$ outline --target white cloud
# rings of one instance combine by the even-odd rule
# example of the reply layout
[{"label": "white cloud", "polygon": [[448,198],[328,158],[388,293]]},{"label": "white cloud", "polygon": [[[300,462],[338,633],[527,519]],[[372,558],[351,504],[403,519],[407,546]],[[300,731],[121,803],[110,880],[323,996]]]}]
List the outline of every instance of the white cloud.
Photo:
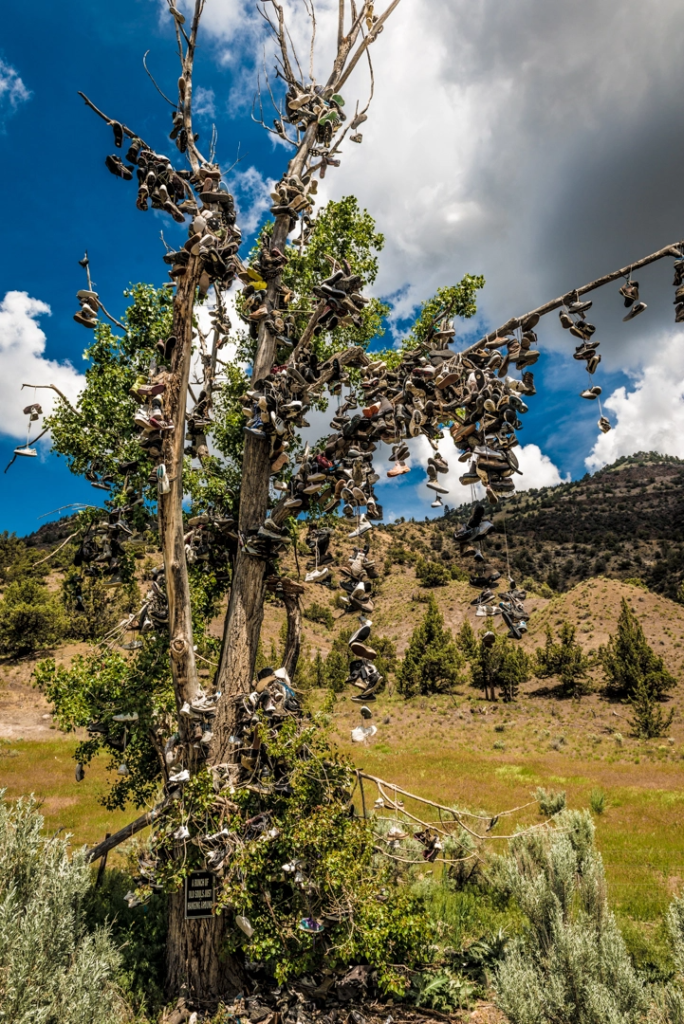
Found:
[{"label": "white cloud", "polygon": [[[497,0],[404,0],[372,49],[376,86],[362,145],[345,144],[340,169],[331,169],[322,184],[320,202],[352,193],[369,209],[387,239],[375,292],[396,297],[395,317],[405,317],[440,284],[454,283],[465,272],[484,274],[488,284],[479,299],[479,324],[491,326],[672,241],[684,214],[684,196],[678,178],[684,154],[684,110],[679,102],[684,80],[679,42],[684,32],[684,6],[674,0],[623,0],[578,0],[570,5],[549,5],[547,0],[526,0],[506,5]],[[599,437],[587,463],[595,468],[625,452],[648,448],[678,453],[682,433],[681,389],[684,367],[672,347],[670,273],[663,263],[639,273],[647,314],[625,325],[616,283],[598,294],[592,314],[602,344],[603,368],[634,373],[634,390],[619,389],[605,404],[617,424],[611,433]],[[235,69],[236,88],[251,99],[257,75],[245,74],[261,65],[264,34],[249,0],[208,6],[203,30],[215,40],[220,61]],[[520,448],[525,487],[560,482],[558,470],[536,446]],[[334,41],[336,0],[318,3],[319,78]],[[303,3],[286,2],[291,31],[301,57],[307,57],[308,30]],[[542,347],[570,349],[570,339],[552,315],[538,328]],[[343,91],[349,113],[366,93],[367,72],[363,61]],[[250,169],[262,206],[246,200],[250,227],[268,204],[256,170]],[[406,476],[396,494],[409,491]]]},{"label": "white cloud", "polygon": [[40,385],[54,384],[74,403],[84,383],[84,377],[68,362],[61,362],[45,358],[46,336],[38,322],[39,318],[50,314],[50,307],[42,301],[32,298],[26,292],[8,291],[0,304],[0,432],[16,438],[26,438],[27,420],[21,410],[33,401],[38,401],[46,413],[51,410],[58,396],[52,391],[45,389],[37,390],[21,389],[22,384]]},{"label": "white cloud", "polygon": [[192,103],[194,115],[211,120],[216,117],[215,94],[213,89],[196,86],[193,91]]},{"label": "white cloud", "polygon": [[654,451],[684,458],[684,332],[678,331],[653,339],[650,360],[641,373],[635,375],[635,386],[631,391],[624,387],[618,388],[604,403],[605,410],[614,428],[606,434],[599,434],[593,450],[585,462],[589,470],[596,470],[622,456],[641,451]]},{"label": "white cloud", "polygon": [[[427,485],[426,467],[428,458],[434,453],[425,436],[407,441],[412,455],[407,461],[412,473],[389,480],[385,474],[394,464],[389,461],[390,447],[379,444],[375,460],[382,490],[382,500],[389,511],[395,498],[401,511],[394,513],[393,518],[398,514],[405,514],[404,507],[410,505],[412,513],[433,515],[430,506],[436,495]],[[556,466],[534,443],[515,448],[522,474],[514,477],[517,491],[557,485],[564,480]],[[446,460],[449,466],[448,473],[439,475],[439,483],[448,488],[449,494],[441,496],[444,503],[456,507],[484,497],[484,488],[479,484],[473,487],[461,485],[458,478],[465,473],[468,463],[458,462],[459,451],[455,447],[447,434],[439,444],[439,452]],[[392,491],[401,482],[401,490]],[[411,491],[410,499],[408,492],[409,486]]]},{"label": "white cloud", "polygon": [[[353,193],[372,213],[387,238],[376,291],[401,296],[395,314],[405,316],[440,284],[451,283],[466,272],[484,273],[488,284],[480,299],[482,319],[493,325],[666,243],[684,214],[684,196],[677,180],[684,152],[684,113],[677,99],[684,87],[684,71],[678,42],[684,31],[684,7],[675,0],[623,0],[578,0],[570,5],[549,5],[547,0],[527,0],[507,5],[495,0],[405,0],[392,15],[372,51],[375,70],[375,96],[360,146],[345,143],[341,167],[328,172],[320,198]],[[252,95],[267,30],[247,0],[207,6],[203,30],[215,39],[220,60],[245,73],[235,75],[239,88]],[[659,299],[670,282],[649,290],[649,320],[624,328],[614,310],[600,319],[605,365],[640,366],[642,353],[638,341],[667,311]],[[317,3],[317,71],[320,79],[329,60],[336,29],[336,0]],[[285,2],[290,29],[303,65],[307,67],[309,29],[304,3]],[[343,90],[349,112],[367,92],[367,67],[362,61]],[[562,336],[555,319],[541,330],[542,343],[557,346]],[[267,66],[274,64],[267,44]]]},{"label": "white cloud", "polygon": [[9,112],[14,112],[21,103],[29,100],[32,94],[27,88],[14,68],[0,59],[0,117]]},{"label": "white cloud", "polygon": [[259,171],[252,166],[244,170],[233,170],[228,178],[230,188],[235,198],[239,226],[245,237],[255,231],[263,221],[265,213],[274,204],[269,194],[275,184],[273,180],[265,179]]}]

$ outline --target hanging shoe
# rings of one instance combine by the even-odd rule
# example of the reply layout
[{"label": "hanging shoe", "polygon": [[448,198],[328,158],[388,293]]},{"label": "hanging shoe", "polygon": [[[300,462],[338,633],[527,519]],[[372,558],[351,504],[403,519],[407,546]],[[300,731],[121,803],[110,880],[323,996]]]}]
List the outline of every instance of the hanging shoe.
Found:
[{"label": "hanging shoe", "polygon": [[601,387],[597,386],[592,387],[584,390],[580,393],[580,397],[590,400],[594,400],[600,396],[602,392]]},{"label": "hanging shoe", "polygon": [[638,282],[627,281],[619,290],[619,293],[623,296],[625,307],[630,308],[639,298],[639,286]]},{"label": "hanging shoe", "polygon": [[598,421],[598,425],[600,430],[605,434],[611,430],[611,425],[609,420],[605,416],[601,416]]},{"label": "hanging shoe", "polygon": [[647,309],[647,304],[642,301],[638,301],[632,306],[627,315],[623,318],[623,322],[629,321]]},{"label": "hanging shoe", "polygon": [[363,513],[359,518],[359,524],[356,529],[349,534],[349,538],[359,537],[372,529],[372,523],[367,520],[366,516]]}]

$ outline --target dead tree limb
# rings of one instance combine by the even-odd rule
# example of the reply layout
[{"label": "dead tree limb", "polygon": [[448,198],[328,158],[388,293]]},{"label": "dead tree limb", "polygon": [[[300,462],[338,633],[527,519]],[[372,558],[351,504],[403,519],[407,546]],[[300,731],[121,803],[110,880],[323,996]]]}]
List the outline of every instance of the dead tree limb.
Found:
[{"label": "dead tree limb", "polygon": [[552,300],[538,307],[519,317],[514,317],[467,348],[461,351],[463,355],[473,352],[490,342],[511,332],[519,327],[522,322],[533,315],[543,316],[547,313],[559,308],[570,300],[570,295],[584,295],[622,277],[625,277],[636,270],[655,262],[669,255],[679,259],[684,249],[684,241],[668,245],[652,254],[626,266],[602,276],[582,286]]},{"label": "dead tree limb", "polygon": [[57,393],[58,395],[73,412],[77,415],[79,415],[77,411],[68,399],[59,388],[52,384],[42,385],[22,384],[21,388],[32,388],[51,389]]},{"label": "dead tree limb", "polygon": [[297,593],[292,593],[285,589],[283,595],[283,601],[285,605],[287,617],[287,632],[283,662],[283,666],[286,670],[290,679],[294,679],[301,648],[302,618],[301,596]]},{"label": "dead tree limb", "polygon": [[87,862],[92,862],[104,856],[117,846],[150,825],[168,812],[177,799],[177,795],[170,795],[150,810],[146,812],[130,823],[95,846],[87,850],[86,856]]}]

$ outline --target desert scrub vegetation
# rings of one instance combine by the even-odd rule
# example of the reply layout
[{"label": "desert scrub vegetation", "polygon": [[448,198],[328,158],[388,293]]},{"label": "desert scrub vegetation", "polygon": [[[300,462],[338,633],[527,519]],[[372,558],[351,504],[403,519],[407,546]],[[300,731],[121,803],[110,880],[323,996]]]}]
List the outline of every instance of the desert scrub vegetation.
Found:
[{"label": "desert scrub vegetation", "polygon": [[68,839],[60,836],[46,837],[42,834],[43,820],[33,799],[19,800],[11,805],[0,792],[0,1013],[3,1020],[17,1024],[38,1022],[68,1024],[118,1024],[125,1019],[125,1006],[118,990],[117,977],[122,958],[115,945],[108,924],[88,930],[84,910],[92,883],[91,872],[81,852],[70,853]]}]

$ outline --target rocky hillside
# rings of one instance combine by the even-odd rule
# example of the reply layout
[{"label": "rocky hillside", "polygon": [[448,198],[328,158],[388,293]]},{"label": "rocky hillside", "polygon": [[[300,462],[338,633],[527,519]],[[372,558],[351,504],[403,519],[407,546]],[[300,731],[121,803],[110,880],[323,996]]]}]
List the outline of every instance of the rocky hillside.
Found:
[{"label": "rocky hillside", "polygon": [[[639,578],[653,591],[678,600],[684,575],[684,460],[652,453],[640,453],[620,460],[595,474],[568,484],[521,493],[508,501],[503,512],[494,517],[500,532],[493,545],[501,557],[505,555],[504,529],[507,538],[511,565],[517,575],[546,583],[555,591],[564,591],[581,581],[596,576],[626,580]],[[470,509],[463,507],[448,513],[447,519],[455,524],[467,518]]]}]

